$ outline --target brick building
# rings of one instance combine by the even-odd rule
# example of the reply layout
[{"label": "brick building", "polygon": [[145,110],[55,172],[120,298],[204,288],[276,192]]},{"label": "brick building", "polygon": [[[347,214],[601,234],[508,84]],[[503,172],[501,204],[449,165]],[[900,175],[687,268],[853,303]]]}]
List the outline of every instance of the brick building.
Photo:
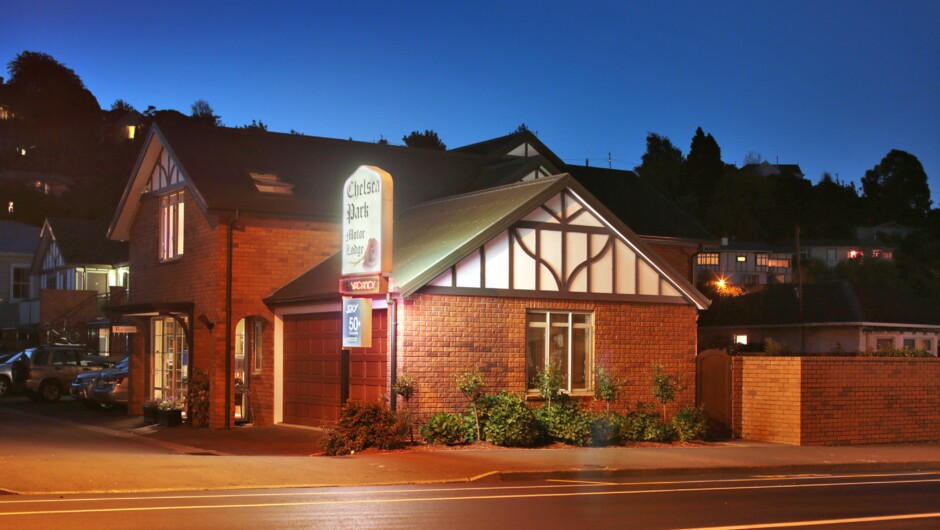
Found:
[{"label": "brick building", "polygon": [[[134,283],[129,302],[113,312],[138,323],[131,358],[130,413],[138,413],[147,398],[183,397],[193,369],[207,370],[210,378],[210,426],[224,428],[242,420],[322,425],[335,417],[342,396],[338,282],[341,208],[342,181],[362,165],[378,166],[394,176],[395,258],[389,297],[374,303],[373,348],[350,353],[348,397],[368,400],[388,395],[394,374],[406,371],[419,377],[417,403],[422,413],[457,406],[452,376],[458,370],[479,368],[492,386],[526,392],[529,373],[547,359],[567,362],[572,394],[590,394],[593,369],[601,365],[633,381],[627,401],[645,381],[651,362],[661,362],[693,379],[697,311],[708,303],[689,283],[689,257],[713,238],[629,172],[568,167],[533,135],[525,131],[448,152],[199,125],[167,120],[152,126],[108,233],[112,239],[129,241]],[[692,387],[681,400],[692,402]]]}]

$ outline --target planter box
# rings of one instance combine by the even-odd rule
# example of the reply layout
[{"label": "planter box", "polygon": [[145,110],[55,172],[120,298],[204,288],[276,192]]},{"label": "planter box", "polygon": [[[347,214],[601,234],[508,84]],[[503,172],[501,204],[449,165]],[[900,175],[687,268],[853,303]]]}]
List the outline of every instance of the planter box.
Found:
[{"label": "planter box", "polygon": [[159,408],[157,406],[149,405],[151,406],[145,405],[143,408],[143,421],[148,424],[152,424],[157,422],[157,416]]},{"label": "planter box", "polygon": [[157,419],[158,424],[162,426],[177,426],[182,424],[182,410],[164,410],[158,410]]}]

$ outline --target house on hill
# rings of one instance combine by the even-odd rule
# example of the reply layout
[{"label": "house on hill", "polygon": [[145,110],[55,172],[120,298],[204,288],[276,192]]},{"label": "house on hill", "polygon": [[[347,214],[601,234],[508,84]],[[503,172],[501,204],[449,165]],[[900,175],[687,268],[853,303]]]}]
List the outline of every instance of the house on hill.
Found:
[{"label": "house on hill", "polygon": [[112,341],[111,321],[104,313],[105,306],[123,302],[129,285],[128,243],[108,240],[107,235],[107,223],[100,221],[58,218],[47,218],[40,232],[36,251],[33,256],[30,270],[39,288],[38,297],[21,302],[22,324],[38,326],[41,342],[51,343],[65,341],[85,344],[100,354],[125,353],[124,336]]},{"label": "house on hill", "polygon": [[[604,172],[568,167],[531,133],[519,133],[448,151],[440,151],[200,125],[179,120],[157,120],[149,132],[108,232],[112,240],[128,241],[135,282],[128,301],[111,312],[135,322],[131,359],[130,412],[139,412],[145,399],[184,397],[193,370],[206,370],[210,380],[210,426],[226,428],[239,421],[325,425],[334,419],[342,400],[387,397],[400,368],[418,373],[422,413],[453,405],[453,369],[480,369],[495,388],[527,392],[531,373],[547,362],[565,362],[571,394],[590,396],[594,369],[601,365],[632,382],[628,395],[649,392],[645,374],[652,362],[659,362],[693,382],[696,313],[709,303],[690,283],[689,257],[712,238],[695,222],[647,190],[631,172]],[[373,346],[344,352],[340,347],[339,251],[344,180],[362,166],[375,166],[394,178],[395,258],[387,296],[373,300]],[[662,206],[656,213],[666,220],[620,218],[641,213],[621,205],[642,202],[642,195]],[[692,387],[679,398],[686,404],[695,399]]]}]

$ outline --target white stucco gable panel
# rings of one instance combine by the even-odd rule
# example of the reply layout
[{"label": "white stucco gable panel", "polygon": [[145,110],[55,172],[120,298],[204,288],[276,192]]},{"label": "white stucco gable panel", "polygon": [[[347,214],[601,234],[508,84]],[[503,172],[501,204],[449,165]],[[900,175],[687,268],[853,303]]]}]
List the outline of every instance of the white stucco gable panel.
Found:
[{"label": "white stucco gable panel", "polygon": [[658,300],[673,299],[680,303],[688,299],[674,279],[639,249],[643,247],[624,236],[569,189],[554,196],[524,216],[511,227],[495,236],[481,247],[468,253],[455,265],[427,284],[433,288],[492,289],[515,292],[524,295],[526,291],[579,296],[603,295]]}]

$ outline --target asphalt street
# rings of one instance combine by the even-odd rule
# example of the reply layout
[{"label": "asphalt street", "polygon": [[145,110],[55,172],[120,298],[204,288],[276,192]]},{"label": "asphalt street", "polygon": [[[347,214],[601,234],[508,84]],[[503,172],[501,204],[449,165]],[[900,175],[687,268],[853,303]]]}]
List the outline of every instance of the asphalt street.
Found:
[{"label": "asphalt street", "polygon": [[170,494],[139,494],[0,497],[0,528],[100,528],[103,521],[120,521],[120,528],[279,528],[379,528],[518,529],[573,528],[767,528],[806,526],[866,528],[924,528],[940,526],[940,513],[936,501],[940,492],[940,473],[896,473],[783,476],[650,477],[641,480],[585,481],[550,480],[501,484],[413,485],[378,487],[182,492]]}]

